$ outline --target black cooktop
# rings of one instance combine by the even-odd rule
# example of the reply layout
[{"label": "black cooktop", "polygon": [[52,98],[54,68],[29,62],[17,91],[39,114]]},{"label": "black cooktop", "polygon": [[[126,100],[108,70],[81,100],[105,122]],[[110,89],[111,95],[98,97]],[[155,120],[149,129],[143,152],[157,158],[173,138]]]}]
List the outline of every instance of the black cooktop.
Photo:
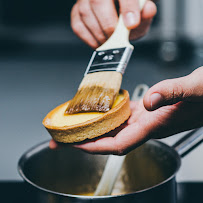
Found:
[{"label": "black cooktop", "polygon": [[[36,193],[22,181],[0,181],[0,202],[5,203],[36,203],[35,198]],[[178,183],[178,203],[203,203],[203,182],[185,182],[183,183]]]}]

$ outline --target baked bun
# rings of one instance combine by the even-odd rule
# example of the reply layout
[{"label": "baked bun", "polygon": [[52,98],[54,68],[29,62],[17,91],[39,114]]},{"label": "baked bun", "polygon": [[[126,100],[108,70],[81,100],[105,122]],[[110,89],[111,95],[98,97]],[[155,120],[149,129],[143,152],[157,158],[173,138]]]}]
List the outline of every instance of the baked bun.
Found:
[{"label": "baked bun", "polygon": [[112,109],[107,112],[103,113],[99,112],[89,112],[73,114],[66,114],[64,113],[70,101],[60,105],[47,114],[43,121],[43,124],[46,128],[54,140],[58,142],[69,143],[80,142],[86,139],[91,139],[105,134],[118,127],[128,119],[131,113],[129,102],[129,95],[128,91],[124,90],[120,90],[119,94],[116,99],[112,107]]}]

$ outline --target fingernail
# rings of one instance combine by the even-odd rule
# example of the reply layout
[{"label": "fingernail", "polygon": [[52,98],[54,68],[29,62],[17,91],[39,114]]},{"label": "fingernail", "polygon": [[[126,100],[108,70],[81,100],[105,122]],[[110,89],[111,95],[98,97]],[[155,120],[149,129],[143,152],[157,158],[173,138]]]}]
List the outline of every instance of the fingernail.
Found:
[{"label": "fingernail", "polygon": [[129,28],[135,27],[135,26],[139,24],[140,18],[138,14],[133,12],[128,12],[125,16],[125,20],[124,18],[125,22],[125,25]]},{"label": "fingernail", "polygon": [[151,109],[152,110],[156,109],[160,107],[163,101],[163,96],[162,98],[161,94],[157,93],[153,93],[150,97],[150,101]]}]

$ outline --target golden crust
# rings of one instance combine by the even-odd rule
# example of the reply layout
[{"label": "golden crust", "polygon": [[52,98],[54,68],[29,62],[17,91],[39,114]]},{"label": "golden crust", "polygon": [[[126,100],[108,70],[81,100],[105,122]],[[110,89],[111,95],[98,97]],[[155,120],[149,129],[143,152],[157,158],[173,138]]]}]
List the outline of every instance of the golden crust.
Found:
[{"label": "golden crust", "polygon": [[51,120],[52,116],[58,111],[58,109],[63,107],[64,105],[67,106],[69,101],[65,103],[60,105],[47,114],[43,121],[43,124],[50,134],[54,140],[58,142],[69,143],[80,142],[86,139],[91,139],[105,134],[118,127],[128,119],[131,113],[129,102],[129,96],[128,91],[124,90],[121,90],[124,95],[124,99],[112,109],[109,111],[97,117],[82,123],[80,123],[73,125],[60,127],[52,126],[48,124],[47,120]]}]

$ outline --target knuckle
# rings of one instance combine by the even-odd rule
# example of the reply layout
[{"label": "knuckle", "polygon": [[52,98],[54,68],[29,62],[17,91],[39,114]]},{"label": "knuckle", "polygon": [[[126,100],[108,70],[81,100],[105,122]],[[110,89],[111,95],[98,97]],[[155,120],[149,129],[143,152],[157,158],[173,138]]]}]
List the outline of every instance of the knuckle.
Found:
[{"label": "knuckle", "polygon": [[90,11],[89,7],[87,3],[81,3],[78,8],[80,16],[83,17],[84,17],[88,16]]},{"label": "knuckle", "polygon": [[106,37],[101,33],[99,34],[97,34],[97,39],[100,43],[104,43],[106,41]]},{"label": "knuckle", "polygon": [[116,149],[115,152],[116,150],[115,154],[121,156],[128,154],[127,153],[127,152],[123,147],[118,145],[117,143],[116,145]]},{"label": "knuckle", "polygon": [[93,41],[89,42],[91,41],[87,42],[88,45],[94,49],[98,48],[98,46],[99,46],[97,42],[91,42]]},{"label": "knuckle", "polygon": [[78,34],[82,28],[82,26],[81,22],[74,22],[76,23],[72,23],[71,26],[74,33]]},{"label": "knuckle", "polygon": [[113,33],[115,29],[115,25],[112,23],[106,23],[103,27],[104,30],[107,35],[109,36]]},{"label": "knuckle", "polygon": [[99,5],[101,2],[101,0],[90,0],[90,4],[93,5]]},{"label": "knuckle", "polygon": [[118,149],[116,154],[120,156],[126,155],[125,154],[124,150],[120,149],[119,151]]},{"label": "knuckle", "polygon": [[121,156],[125,155],[129,152],[129,148],[125,146],[125,145],[121,143],[122,142],[118,140],[116,136],[115,138],[114,143],[114,154],[117,155]]},{"label": "knuckle", "polygon": [[84,18],[88,16],[88,13],[87,9],[83,8],[80,7],[79,9],[79,13],[82,18]]},{"label": "knuckle", "polygon": [[174,103],[182,99],[184,95],[184,93],[182,85],[178,83],[176,83],[173,88],[172,93],[172,99]]}]

